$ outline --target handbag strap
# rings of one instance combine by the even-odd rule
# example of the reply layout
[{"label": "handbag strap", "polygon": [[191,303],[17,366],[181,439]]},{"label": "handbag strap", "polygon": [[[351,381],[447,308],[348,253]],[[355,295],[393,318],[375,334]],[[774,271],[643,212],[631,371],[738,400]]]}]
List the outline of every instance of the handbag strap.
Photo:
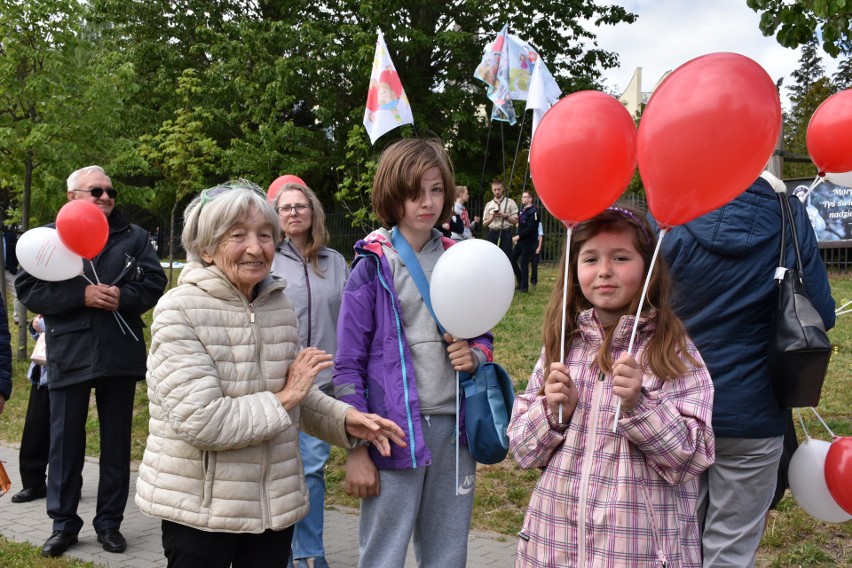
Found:
[{"label": "handbag strap", "polygon": [[[802,275],[802,261],[792,209],[790,205],[788,197],[783,193],[777,193],[780,205],[782,225],[781,232],[781,246],[778,267],[786,269],[786,262],[785,258],[786,246],[786,226],[789,225],[796,257],[796,266],[800,279]],[[779,276],[779,271],[776,271],[776,279],[779,280],[783,275],[783,271]]]},{"label": "handbag strap", "polygon": [[439,321],[434,311],[431,303],[429,283],[417,258],[416,255],[408,242],[396,226],[391,230],[391,241],[394,247],[399,254],[402,261],[408,270],[420,293],[428,310],[432,316],[442,334],[447,333]]}]

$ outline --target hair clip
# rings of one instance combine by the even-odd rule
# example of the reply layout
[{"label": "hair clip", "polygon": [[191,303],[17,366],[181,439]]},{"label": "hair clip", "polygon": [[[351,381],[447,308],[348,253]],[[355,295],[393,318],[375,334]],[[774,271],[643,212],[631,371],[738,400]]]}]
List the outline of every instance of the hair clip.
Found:
[{"label": "hair clip", "polygon": [[652,241],[651,237],[641,220],[632,212],[626,209],[616,206],[609,206],[607,210],[616,212],[622,215],[631,219],[637,223],[642,232],[649,241]]}]

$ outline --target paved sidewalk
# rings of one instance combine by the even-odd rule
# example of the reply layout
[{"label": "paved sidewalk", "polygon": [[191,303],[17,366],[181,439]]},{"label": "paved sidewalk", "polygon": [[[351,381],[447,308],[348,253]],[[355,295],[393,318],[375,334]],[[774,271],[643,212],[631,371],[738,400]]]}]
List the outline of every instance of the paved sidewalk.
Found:
[{"label": "paved sidewalk", "polygon": [[[131,493],[121,530],[129,542],[125,554],[106,553],[97,542],[91,523],[95,511],[98,470],[97,460],[90,460],[85,463],[82,496],[78,511],[84,522],[79,543],[71,547],[65,555],[111,568],[149,568],[166,566],[161,543],[160,522],[140,513],[133,502],[136,474],[131,475]],[[0,532],[6,539],[29,542],[40,547],[51,534],[51,520],[46,516],[44,499],[22,504],[11,503],[10,497],[21,489],[17,448],[0,445],[0,457],[13,483],[11,491],[0,498]],[[327,556],[331,568],[356,568],[358,554],[358,511],[345,508],[336,507],[326,511],[324,537]],[[515,539],[504,537],[495,533],[471,532],[467,568],[511,568],[514,564]],[[410,546],[406,568],[417,567]]]}]

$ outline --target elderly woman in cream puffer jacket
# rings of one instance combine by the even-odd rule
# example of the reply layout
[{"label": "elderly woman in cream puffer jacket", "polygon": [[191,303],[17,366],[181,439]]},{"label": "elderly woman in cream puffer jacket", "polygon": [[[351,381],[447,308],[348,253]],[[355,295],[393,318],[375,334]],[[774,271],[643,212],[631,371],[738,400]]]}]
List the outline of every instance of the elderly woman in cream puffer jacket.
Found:
[{"label": "elderly woman in cream puffer jacket", "polygon": [[391,421],[361,412],[320,392],[312,383],[317,373],[331,364],[329,355],[315,348],[300,350],[296,314],[285,292],[285,281],[268,274],[280,230],[275,212],[253,188],[244,183],[208,189],[188,207],[182,240],[187,252],[198,259],[184,267],[178,286],[163,296],[155,309],[147,376],[150,413],[150,431],[137,482],[136,503],[144,513],[163,519],[163,543],[169,564],[211,566],[283,564],[287,560],[294,523],[307,514],[308,500],[298,444],[299,429],[339,446],[354,447],[356,437],[367,439],[389,453],[388,438],[402,445],[403,432]]}]

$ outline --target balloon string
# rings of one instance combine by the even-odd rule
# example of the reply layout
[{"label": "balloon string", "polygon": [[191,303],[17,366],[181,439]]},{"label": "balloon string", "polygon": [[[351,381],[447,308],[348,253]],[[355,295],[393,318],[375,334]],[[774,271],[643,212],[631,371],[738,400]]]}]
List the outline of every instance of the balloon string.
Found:
[{"label": "balloon string", "polygon": [[848,309],[848,310],[839,311],[834,315],[841,315],[852,312],[852,309]]},{"label": "balloon string", "polygon": [[[562,314],[560,350],[560,362],[565,364],[566,321],[567,299],[568,278],[570,269],[570,248],[572,232],[572,226],[567,224],[566,243],[566,248],[563,281]],[[558,423],[563,423],[563,406],[560,402],[558,413]]]},{"label": "balloon string", "polygon": [[800,201],[805,202],[811,192],[819,185],[825,180],[821,177],[817,175],[816,177],[809,187],[805,193],[799,196]]},{"label": "balloon string", "polygon": [[[123,335],[127,335],[128,332],[133,337],[135,341],[139,341],[138,337],[134,333],[121,314],[116,311],[112,311],[113,315]],[[92,259],[86,259],[88,260],[97,284],[101,284],[94,265]],[[83,276],[90,284],[95,285],[84,273]]]},{"label": "balloon string", "polygon": [[460,396],[459,387],[460,379],[458,370],[455,370],[455,377],[456,401],[455,449],[455,473],[456,481],[455,485],[456,489],[455,494],[459,496],[459,457],[460,435]]},{"label": "balloon string", "polygon": [[811,407],[811,409],[825,428],[829,433],[833,440],[836,436],[816,410],[815,408]]},{"label": "balloon string", "polygon": [[836,308],[835,312],[836,314],[841,312],[841,310],[842,310],[851,304],[852,304],[852,300],[845,302],[844,304],[837,308]]},{"label": "balloon string", "polygon": [[802,416],[800,410],[796,407],[795,411],[798,416],[802,430],[803,430],[806,440],[808,440],[811,438],[809,433],[806,427]]},{"label": "balloon string", "polygon": [[[667,231],[667,228],[662,228],[656,246],[646,277],[640,299],[639,305],[634,320],[628,347],[628,354],[632,356],[634,343],[642,310],[653,271],[661,246],[662,241]],[[621,412],[622,400],[619,396],[618,405],[614,417],[612,432],[617,433],[617,427]]]}]

